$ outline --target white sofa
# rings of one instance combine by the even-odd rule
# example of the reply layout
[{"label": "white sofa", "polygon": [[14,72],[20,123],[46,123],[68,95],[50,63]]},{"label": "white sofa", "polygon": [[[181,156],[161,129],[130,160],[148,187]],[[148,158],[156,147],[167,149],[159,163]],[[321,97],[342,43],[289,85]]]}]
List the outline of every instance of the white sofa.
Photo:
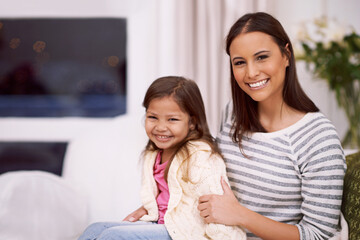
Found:
[{"label": "white sofa", "polygon": [[147,141],[146,135],[140,120],[127,117],[118,117],[108,123],[93,129],[88,129],[78,136],[70,141],[65,155],[62,177],[49,173],[38,171],[26,171],[10,172],[0,175],[0,240],[75,240],[88,224],[98,221],[120,221],[129,213],[140,206],[139,192],[140,186],[140,172],[139,157]]}]

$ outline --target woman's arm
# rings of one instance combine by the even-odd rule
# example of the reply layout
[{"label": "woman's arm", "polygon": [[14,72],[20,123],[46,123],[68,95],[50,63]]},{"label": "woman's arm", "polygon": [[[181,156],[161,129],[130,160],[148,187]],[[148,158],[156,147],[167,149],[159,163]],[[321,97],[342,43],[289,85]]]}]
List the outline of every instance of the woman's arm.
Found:
[{"label": "woman's arm", "polygon": [[222,178],[221,182],[224,193],[223,195],[205,195],[200,198],[198,208],[201,215],[207,223],[218,223],[228,225],[235,225],[244,227],[259,237],[266,240],[274,239],[279,240],[284,239],[289,240],[296,239],[296,240],[300,239],[298,228],[296,226],[278,222],[263,216],[246,208],[239,203],[232,191],[225,181]]}]

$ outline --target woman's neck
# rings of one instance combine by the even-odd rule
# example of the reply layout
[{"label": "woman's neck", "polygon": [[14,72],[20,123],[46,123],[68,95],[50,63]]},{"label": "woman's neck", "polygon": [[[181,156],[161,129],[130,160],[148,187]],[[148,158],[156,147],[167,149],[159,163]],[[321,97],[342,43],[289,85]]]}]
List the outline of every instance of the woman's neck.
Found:
[{"label": "woman's neck", "polygon": [[281,130],[292,125],[301,119],[305,114],[304,113],[292,108],[282,101],[279,101],[276,103],[268,101],[269,102],[263,102],[259,103],[258,108],[260,121],[262,125],[268,132],[272,132]]}]

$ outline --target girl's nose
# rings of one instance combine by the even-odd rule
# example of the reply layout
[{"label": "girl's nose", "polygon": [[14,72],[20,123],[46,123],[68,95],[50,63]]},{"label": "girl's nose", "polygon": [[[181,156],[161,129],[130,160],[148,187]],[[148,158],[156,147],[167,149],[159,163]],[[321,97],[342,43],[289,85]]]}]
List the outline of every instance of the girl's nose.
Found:
[{"label": "girl's nose", "polygon": [[162,121],[159,121],[156,126],[156,130],[161,131],[165,131],[167,128],[166,123]]}]

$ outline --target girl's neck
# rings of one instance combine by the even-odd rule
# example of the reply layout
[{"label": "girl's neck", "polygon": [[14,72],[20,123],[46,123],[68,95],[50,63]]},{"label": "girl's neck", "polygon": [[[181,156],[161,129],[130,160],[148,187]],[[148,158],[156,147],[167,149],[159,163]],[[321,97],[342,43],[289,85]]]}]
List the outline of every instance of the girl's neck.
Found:
[{"label": "girl's neck", "polygon": [[167,151],[162,150],[161,161],[161,163],[164,163],[168,161],[172,158],[173,154],[173,152]]}]

